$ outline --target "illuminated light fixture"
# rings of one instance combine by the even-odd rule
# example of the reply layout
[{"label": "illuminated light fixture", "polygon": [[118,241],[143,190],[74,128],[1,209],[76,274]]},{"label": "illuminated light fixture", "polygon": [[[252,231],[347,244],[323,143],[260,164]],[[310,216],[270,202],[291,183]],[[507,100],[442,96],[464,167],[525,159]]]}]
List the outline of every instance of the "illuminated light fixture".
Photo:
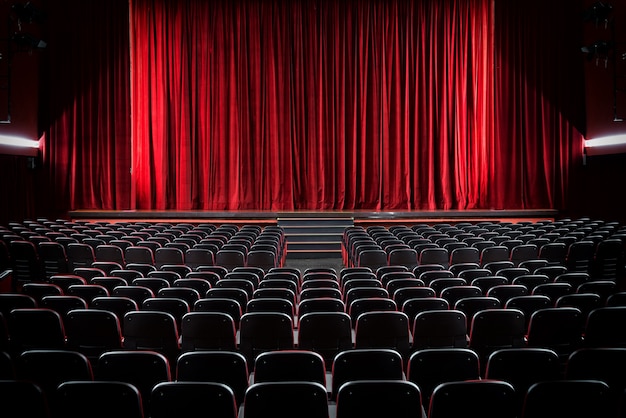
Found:
[{"label": "illuminated light fixture", "polygon": [[22,148],[39,148],[40,144],[38,140],[25,139],[25,138],[13,136],[6,136],[0,135],[0,145],[12,146]]},{"label": "illuminated light fixture", "polygon": [[626,134],[619,134],[621,135],[616,135],[584,140],[585,151],[587,155],[592,155],[613,154],[626,152]]}]

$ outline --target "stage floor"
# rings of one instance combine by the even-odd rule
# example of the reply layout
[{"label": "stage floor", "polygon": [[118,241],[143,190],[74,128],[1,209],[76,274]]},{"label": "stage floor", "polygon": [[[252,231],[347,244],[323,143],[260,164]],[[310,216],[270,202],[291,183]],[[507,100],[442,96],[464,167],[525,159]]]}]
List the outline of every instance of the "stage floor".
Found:
[{"label": "stage floor", "polygon": [[355,224],[364,223],[414,223],[455,222],[468,221],[472,222],[485,221],[506,221],[511,222],[524,221],[555,220],[558,216],[558,211],[550,209],[538,210],[444,210],[422,211],[370,211],[366,210],[352,211],[287,211],[283,212],[275,211],[174,211],[170,210],[158,211],[129,210],[113,211],[83,210],[70,211],[68,215],[71,220],[120,222],[129,221],[189,222],[194,223],[204,222],[225,223],[255,223],[266,224],[275,223],[280,219],[308,219],[323,218],[352,219]]}]

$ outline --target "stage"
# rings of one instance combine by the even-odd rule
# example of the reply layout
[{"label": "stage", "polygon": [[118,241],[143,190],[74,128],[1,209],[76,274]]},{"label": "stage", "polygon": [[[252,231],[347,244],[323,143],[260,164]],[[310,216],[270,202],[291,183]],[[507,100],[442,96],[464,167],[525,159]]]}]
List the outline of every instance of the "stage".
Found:
[{"label": "stage", "polygon": [[558,216],[558,211],[551,209],[540,209],[538,210],[444,210],[422,211],[375,211],[369,210],[345,211],[192,211],[159,210],[155,211],[133,210],[110,211],[88,210],[77,210],[67,213],[71,220],[80,221],[100,221],[119,222],[126,221],[137,222],[141,221],[148,222],[230,223],[241,224],[249,223],[258,224],[275,224],[281,219],[352,219],[355,224],[379,224],[461,222],[499,221],[504,222],[555,220]]}]

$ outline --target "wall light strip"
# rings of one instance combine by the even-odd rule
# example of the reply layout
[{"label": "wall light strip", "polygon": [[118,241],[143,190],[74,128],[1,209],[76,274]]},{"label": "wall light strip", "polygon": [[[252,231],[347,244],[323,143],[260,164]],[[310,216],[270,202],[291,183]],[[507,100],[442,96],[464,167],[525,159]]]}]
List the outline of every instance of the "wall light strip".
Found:
[{"label": "wall light strip", "polygon": [[617,135],[598,138],[593,139],[585,140],[585,147],[589,148],[592,147],[597,147],[617,145],[622,145],[626,144],[626,133],[621,135]]},{"label": "wall light strip", "polygon": [[28,139],[21,137],[0,135],[0,145],[10,146],[22,148],[39,148],[40,144],[39,140],[34,140]]},{"label": "wall light strip", "polygon": [[585,153],[590,156],[595,155],[617,154],[626,153],[626,134],[621,134],[619,135],[615,135],[591,139],[586,140],[584,141]]}]

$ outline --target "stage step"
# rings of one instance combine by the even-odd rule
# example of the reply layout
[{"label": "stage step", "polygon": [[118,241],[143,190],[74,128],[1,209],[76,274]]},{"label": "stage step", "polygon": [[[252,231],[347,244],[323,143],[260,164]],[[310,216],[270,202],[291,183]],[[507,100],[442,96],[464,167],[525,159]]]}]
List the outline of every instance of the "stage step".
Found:
[{"label": "stage step", "polygon": [[278,225],[284,230],[287,243],[287,259],[324,258],[341,258],[341,241],[344,229],[354,225],[354,217],[334,217],[323,217],[297,218],[293,217],[277,218]]}]

